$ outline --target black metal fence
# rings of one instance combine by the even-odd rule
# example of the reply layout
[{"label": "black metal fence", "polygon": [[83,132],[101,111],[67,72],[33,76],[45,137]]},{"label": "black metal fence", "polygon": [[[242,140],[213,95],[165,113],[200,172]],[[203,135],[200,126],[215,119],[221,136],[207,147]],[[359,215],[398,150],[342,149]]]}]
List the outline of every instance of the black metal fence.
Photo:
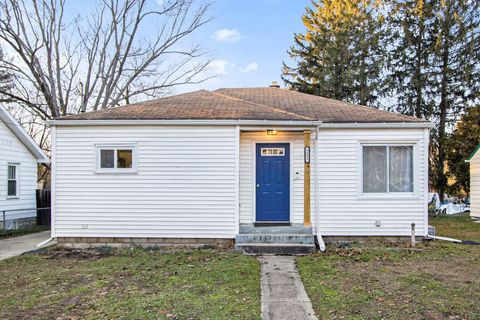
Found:
[{"label": "black metal fence", "polygon": [[[36,225],[42,226],[46,226],[50,225],[51,221],[51,210],[50,206],[45,208],[29,208],[6,210],[2,210],[1,213],[2,223],[2,227],[4,231],[8,230],[29,228]],[[32,214],[36,211],[36,215]]]}]

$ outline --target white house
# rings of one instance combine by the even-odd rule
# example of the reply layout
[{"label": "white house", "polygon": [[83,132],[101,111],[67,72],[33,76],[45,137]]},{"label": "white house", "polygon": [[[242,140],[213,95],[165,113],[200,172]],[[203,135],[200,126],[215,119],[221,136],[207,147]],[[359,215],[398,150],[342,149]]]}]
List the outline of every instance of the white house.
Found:
[{"label": "white house", "polygon": [[471,200],[470,209],[471,209],[470,214],[471,217],[480,218],[480,150],[480,143],[475,149],[467,160],[470,164],[470,202]]},{"label": "white house", "polygon": [[53,121],[52,185],[53,199],[52,234],[61,244],[70,245],[117,243],[152,244],[161,245],[175,243],[219,244],[236,239],[238,248],[243,245],[253,252],[261,250],[279,252],[285,247],[304,246],[297,251],[312,249],[314,234],[321,240],[360,237],[406,237],[411,235],[413,222],[417,236],[427,236],[428,148],[430,123],[416,118],[273,87],[235,89],[203,90],[125,106],[64,117]]},{"label": "white house", "polygon": [[0,107],[0,215],[0,226],[3,227],[5,218],[5,227],[10,228],[14,228],[20,225],[35,223],[36,209],[37,164],[50,162],[48,158],[40,148],[2,105]]}]

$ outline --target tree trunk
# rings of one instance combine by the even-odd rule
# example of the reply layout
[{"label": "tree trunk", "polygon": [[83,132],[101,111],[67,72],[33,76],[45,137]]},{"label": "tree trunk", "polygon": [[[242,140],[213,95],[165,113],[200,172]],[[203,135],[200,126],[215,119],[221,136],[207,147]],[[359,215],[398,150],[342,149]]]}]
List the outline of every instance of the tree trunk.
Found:
[{"label": "tree trunk", "polygon": [[367,86],[366,65],[366,60],[367,54],[368,54],[364,43],[362,50],[361,62],[360,71],[360,85],[359,92],[360,96],[359,103],[361,105],[367,105],[368,100],[367,97]]},{"label": "tree trunk", "polygon": [[421,118],[422,114],[422,59],[424,28],[424,23],[423,18],[420,18],[419,28],[419,32],[417,44],[416,55],[416,60],[415,71],[414,84],[416,93],[416,97],[414,113],[417,118]]},{"label": "tree trunk", "polygon": [[439,110],[440,108],[438,135],[438,148],[437,179],[437,187],[441,202],[443,201],[447,183],[447,179],[445,173],[445,168],[446,154],[445,150],[446,134],[446,123],[449,104],[448,99],[448,80],[449,72],[448,72],[450,48],[450,13],[447,7],[446,11],[443,34],[442,68],[441,69],[441,92]]}]

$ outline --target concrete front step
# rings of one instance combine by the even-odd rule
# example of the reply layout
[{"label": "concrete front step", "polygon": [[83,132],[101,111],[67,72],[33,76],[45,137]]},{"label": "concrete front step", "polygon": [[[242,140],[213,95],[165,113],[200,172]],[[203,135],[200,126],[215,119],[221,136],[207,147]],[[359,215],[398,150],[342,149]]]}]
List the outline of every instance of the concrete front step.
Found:
[{"label": "concrete front step", "polygon": [[282,244],[286,243],[295,244],[314,244],[314,235],[310,234],[265,234],[253,233],[251,234],[238,234],[236,237],[236,244],[249,243],[273,243]]},{"label": "concrete front step", "polygon": [[252,224],[240,224],[239,234],[244,234],[308,234],[312,235],[312,227],[305,227],[301,224],[293,224],[289,226],[256,226]]},{"label": "concrete front step", "polygon": [[240,251],[247,254],[278,254],[305,255],[317,252],[316,251],[316,246],[313,244],[304,244],[282,243],[241,243],[235,245],[235,250]]}]

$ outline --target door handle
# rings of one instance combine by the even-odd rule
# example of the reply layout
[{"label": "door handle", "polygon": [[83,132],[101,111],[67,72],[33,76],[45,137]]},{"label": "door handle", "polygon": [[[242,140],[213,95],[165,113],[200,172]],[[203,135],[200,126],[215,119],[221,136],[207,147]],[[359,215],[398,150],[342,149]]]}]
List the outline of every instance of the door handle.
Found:
[{"label": "door handle", "polygon": [[260,184],[256,184],[256,187],[259,188],[260,186]]}]

